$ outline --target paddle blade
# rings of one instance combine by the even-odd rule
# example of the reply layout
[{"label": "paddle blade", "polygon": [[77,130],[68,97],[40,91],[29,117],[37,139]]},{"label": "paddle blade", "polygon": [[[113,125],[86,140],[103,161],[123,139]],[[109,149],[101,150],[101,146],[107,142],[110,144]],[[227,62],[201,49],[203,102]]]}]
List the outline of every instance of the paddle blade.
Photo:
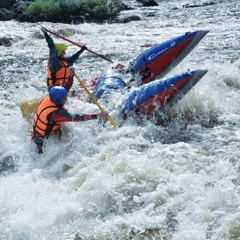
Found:
[{"label": "paddle blade", "polygon": [[39,98],[36,97],[29,100],[22,101],[20,105],[20,107],[22,114],[23,117],[30,121],[33,117],[33,116],[35,113],[39,103],[46,95],[44,95]]}]

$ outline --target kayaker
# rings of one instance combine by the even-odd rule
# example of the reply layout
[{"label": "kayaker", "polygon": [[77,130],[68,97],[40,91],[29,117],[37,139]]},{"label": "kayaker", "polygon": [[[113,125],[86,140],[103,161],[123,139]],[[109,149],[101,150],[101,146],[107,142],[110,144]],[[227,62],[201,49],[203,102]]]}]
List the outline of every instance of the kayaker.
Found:
[{"label": "kayaker", "polygon": [[61,123],[66,122],[81,122],[96,119],[107,120],[105,119],[109,116],[107,112],[104,111],[97,114],[73,114],[68,112],[64,106],[66,102],[68,93],[67,88],[71,85],[67,85],[72,82],[74,71],[71,67],[69,78],[65,85],[66,86],[55,86],[51,88],[49,92],[49,96],[45,97],[39,104],[36,111],[33,122],[33,126],[31,136],[32,141],[37,145],[38,153],[43,153],[43,150],[42,150],[44,142],[44,138],[48,139],[49,135],[55,134],[58,132],[60,137],[61,131]]},{"label": "kayaker", "polygon": [[47,85],[49,89],[54,86],[63,86],[66,81],[67,81],[69,68],[70,67],[77,61],[79,57],[84,51],[88,47],[84,46],[78,51],[78,52],[73,55],[69,57],[65,57],[67,46],[63,43],[54,43],[53,39],[48,34],[46,28],[42,27],[41,26],[41,31],[43,32],[49,47],[49,54],[47,68]]}]

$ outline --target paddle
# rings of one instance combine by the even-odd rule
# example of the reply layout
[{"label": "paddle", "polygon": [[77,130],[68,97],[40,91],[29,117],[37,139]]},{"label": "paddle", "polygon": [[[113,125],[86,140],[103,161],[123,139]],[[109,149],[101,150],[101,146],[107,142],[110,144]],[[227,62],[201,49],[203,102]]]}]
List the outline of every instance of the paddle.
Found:
[{"label": "paddle", "polygon": [[[94,97],[90,92],[88,89],[80,79],[76,73],[74,73],[74,75],[78,80],[80,84],[88,94],[92,100],[98,107],[100,110],[101,111],[103,112],[104,110]],[[118,127],[117,126],[116,124],[110,116],[107,117],[107,118],[114,127]]]},{"label": "paddle", "polygon": [[[81,45],[70,40],[60,35],[45,28],[46,31],[58,37],[63,39],[64,40],[69,42],[81,48],[83,47]],[[86,49],[86,50],[93,54],[106,60],[112,63],[113,63],[113,61],[100,54],[97,53],[87,48]]]}]

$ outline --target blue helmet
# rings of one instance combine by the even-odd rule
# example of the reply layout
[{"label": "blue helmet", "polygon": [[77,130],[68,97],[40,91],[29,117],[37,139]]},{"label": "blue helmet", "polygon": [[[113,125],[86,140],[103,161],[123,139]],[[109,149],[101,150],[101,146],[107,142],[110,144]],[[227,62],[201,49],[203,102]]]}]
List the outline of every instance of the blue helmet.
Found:
[{"label": "blue helmet", "polygon": [[55,86],[51,88],[49,93],[50,99],[51,101],[57,105],[62,105],[62,103],[63,99],[67,97],[68,94],[66,89],[63,87],[59,86]]}]

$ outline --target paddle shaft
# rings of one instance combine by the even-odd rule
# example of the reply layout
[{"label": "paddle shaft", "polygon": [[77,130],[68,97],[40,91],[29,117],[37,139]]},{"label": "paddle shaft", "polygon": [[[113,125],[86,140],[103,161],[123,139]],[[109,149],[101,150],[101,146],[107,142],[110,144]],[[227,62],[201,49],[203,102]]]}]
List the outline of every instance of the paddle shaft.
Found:
[{"label": "paddle shaft", "polygon": [[[45,29],[46,31],[58,37],[63,39],[64,40],[69,42],[81,48],[84,46],[81,46],[81,45],[70,40],[58,34],[47,29]],[[87,48],[86,49],[86,50],[93,54],[106,60],[112,63],[113,63],[113,61],[100,54],[97,53]]]},{"label": "paddle shaft", "polygon": [[[74,73],[74,75],[78,80],[80,84],[88,94],[92,100],[98,107],[100,110],[101,111],[103,112],[104,110],[94,97],[85,85],[80,79],[76,73]],[[117,126],[116,124],[110,116],[107,117],[107,118],[114,127],[118,127]]]}]

